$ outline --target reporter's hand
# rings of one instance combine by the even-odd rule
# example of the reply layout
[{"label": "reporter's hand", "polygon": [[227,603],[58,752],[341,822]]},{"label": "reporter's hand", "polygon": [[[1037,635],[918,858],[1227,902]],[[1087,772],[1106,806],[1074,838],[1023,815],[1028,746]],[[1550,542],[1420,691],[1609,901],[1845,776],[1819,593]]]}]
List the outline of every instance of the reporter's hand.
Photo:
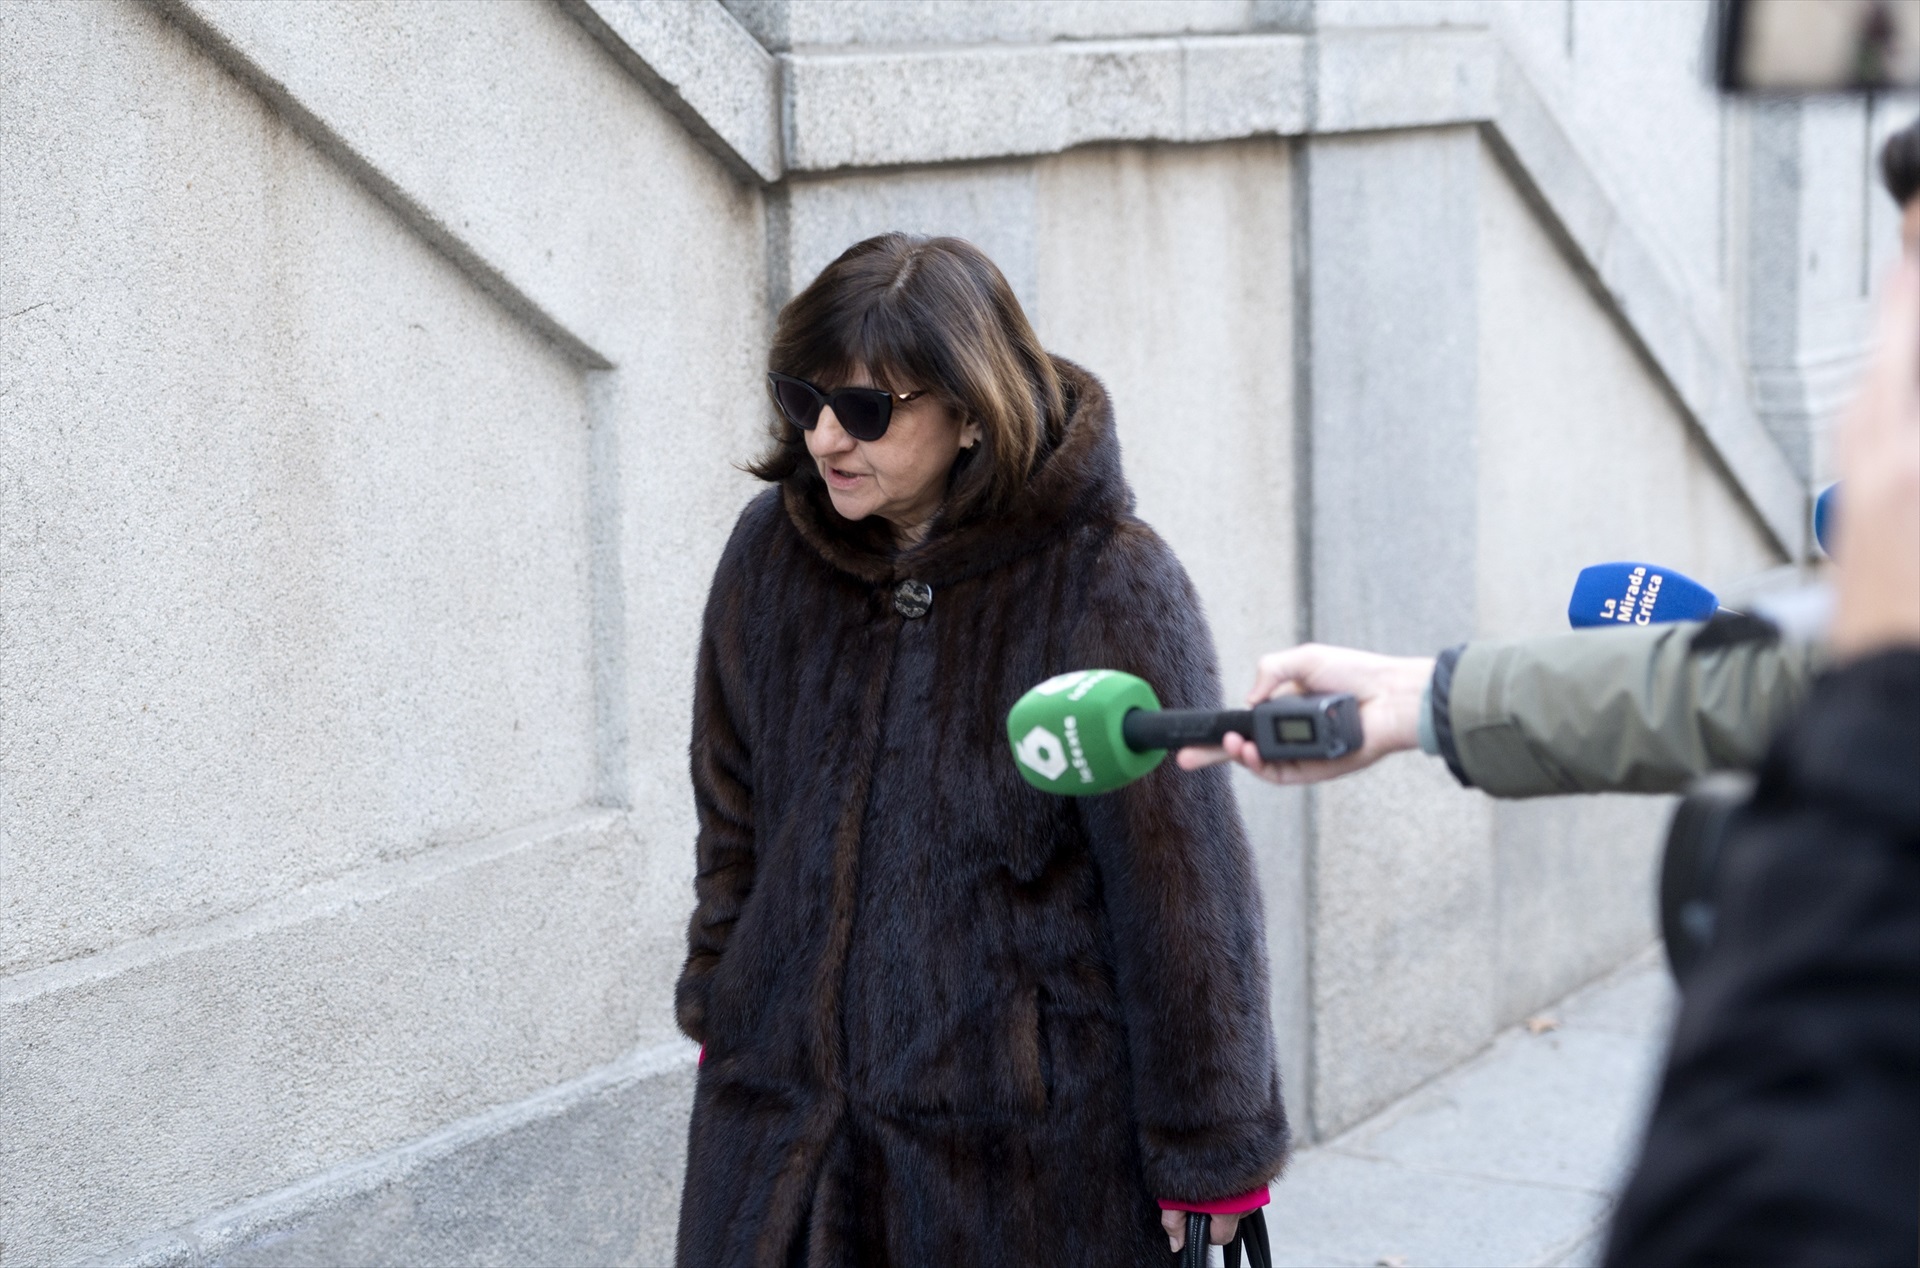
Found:
[{"label": "reporter's hand", "polygon": [[1845,418],[1837,441],[1842,483],[1834,554],[1836,601],[1830,641],[1836,658],[1848,660],[1896,646],[1920,646],[1920,258],[1909,252],[1891,280],[1879,327],[1880,344],[1862,392]]},{"label": "reporter's hand", "polygon": [[1306,644],[1260,658],[1255,685],[1246,698],[1249,707],[1282,694],[1352,693],[1359,705],[1364,738],[1361,750],[1333,761],[1263,762],[1252,739],[1229,733],[1221,747],[1193,747],[1180,750],[1176,760],[1182,769],[1193,770],[1225,761],[1237,761],[1262,778],[1282,785],[1305,784],[1332,779],[1365,768],[1389,754],[1417,747],[1419,702],[1435,665],[1432,657],[1390,657],[1348,648]]},{"label": "reporter's hand", "polygon": [[[1182,1249],[1185,1243],[1187,1211],[1163,1210],[1161,1214],[1163,1228],[1168,1234],[1172,1252],[1176,1254]],[[1240,1215],[1213,1214],[1210,1219],[1208,1242],[1213,1245],[1225,1245],[1232,1240]]]}]

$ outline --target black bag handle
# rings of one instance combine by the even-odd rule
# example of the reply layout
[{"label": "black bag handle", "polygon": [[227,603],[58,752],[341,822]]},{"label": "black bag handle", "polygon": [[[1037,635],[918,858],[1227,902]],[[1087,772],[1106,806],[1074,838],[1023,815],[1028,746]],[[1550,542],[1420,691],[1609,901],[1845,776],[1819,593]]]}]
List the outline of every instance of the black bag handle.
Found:
[{"label": "black bag handle", "polygon": [[[1234,1237],[1222,1250],[1226,1268],[1240,1268],[1243,1248],[1248,1268],[1272,1268],[1271,1251],[1262,1209],[1255,1208],[1241,1216]],[[1206,1268],[1209,1244],[1210,1216],[1200,1212],[1186,1212],[1186,1241],[1178,1257],[1179,1268]]]}]

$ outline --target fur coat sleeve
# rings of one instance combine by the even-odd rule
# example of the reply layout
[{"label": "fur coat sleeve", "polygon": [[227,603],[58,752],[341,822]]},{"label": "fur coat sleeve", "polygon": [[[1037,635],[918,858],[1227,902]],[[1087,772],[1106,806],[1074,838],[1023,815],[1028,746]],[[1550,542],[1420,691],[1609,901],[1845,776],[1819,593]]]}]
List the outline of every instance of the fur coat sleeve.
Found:
[{"label": "fur coat sleeve", "polygon": [[676,1016],[682,1030],[699,1043],[706,1043],[706,988],[754,882],[755,870],[751,755],[744,737],[750,733],[743,700],[737,698],[720,666],[741,663],[742,556],[751,549],[752,517],[743,517],[726,549],[709,594],[695,678],[694,719],[690,747],[691,773],[697,820],[695,888],[696,906],[689,923],[687,957],[675,991]]},{"label": "fur coat sleeve", "polygon": [[[1134,1104],[1148,1184],[1162,1199],[1202,1201],[1246,1192],[1272,1180],[1284,1161],[1288,1135],[1271,1038],[1263,920],[1258,885],[1225,766],[1183,773],[1170,761],[1124,789],[1080,802],[1112,922],[1117,974],[1131,1056]],[[1210,635],[1190,580],[1163,542],[1144,524],[1123,520],[1100,553],[1073,651],[1074,666],[1122,669],[1152,682],[1166,707],[1218,707],[1220,689]]]}]

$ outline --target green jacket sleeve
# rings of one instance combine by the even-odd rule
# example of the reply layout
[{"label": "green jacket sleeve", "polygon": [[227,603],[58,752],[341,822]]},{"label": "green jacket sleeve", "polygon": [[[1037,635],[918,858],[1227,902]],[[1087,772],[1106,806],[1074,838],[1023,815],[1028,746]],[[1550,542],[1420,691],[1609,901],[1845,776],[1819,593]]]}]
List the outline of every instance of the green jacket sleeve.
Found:
[{"label": "green jacket sleeve", "polygon": [[1825,655],[1816,646],[1782,641],[1750,641],[1694,650],[1701,623],[1673,623],[1648,628],[1584,630],[1517,641],[1469,643],[1454,663],[1447,707],[1457,774],[1495,797],[1521,797],[1607,791],[1654,793],[1676,791],[1710,770],[1758,767],[1770,737],[1804,702]]}]

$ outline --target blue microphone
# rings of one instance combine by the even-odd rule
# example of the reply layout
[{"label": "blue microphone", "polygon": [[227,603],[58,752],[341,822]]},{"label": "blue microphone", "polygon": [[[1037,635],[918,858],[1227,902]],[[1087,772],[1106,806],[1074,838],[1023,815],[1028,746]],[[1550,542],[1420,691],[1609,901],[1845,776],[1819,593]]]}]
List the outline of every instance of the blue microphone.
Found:
[{"label": "blue microphone", "polygon": [[1832,534],[1840,484],[1834,483],[1821,492],[1814,501],[1812,513],[1812,526],[1816,543],[1822,552],[1832,558]]},{"label": "blue microphone", "polygon": [[1611,562],[1586,567],[1578,576],[1568,608],[1568,619],[1574,628],[1644,625],[1711,618],[1719,608],[1717,596],[1699,583],[1671,569],[1640,562]]}]

